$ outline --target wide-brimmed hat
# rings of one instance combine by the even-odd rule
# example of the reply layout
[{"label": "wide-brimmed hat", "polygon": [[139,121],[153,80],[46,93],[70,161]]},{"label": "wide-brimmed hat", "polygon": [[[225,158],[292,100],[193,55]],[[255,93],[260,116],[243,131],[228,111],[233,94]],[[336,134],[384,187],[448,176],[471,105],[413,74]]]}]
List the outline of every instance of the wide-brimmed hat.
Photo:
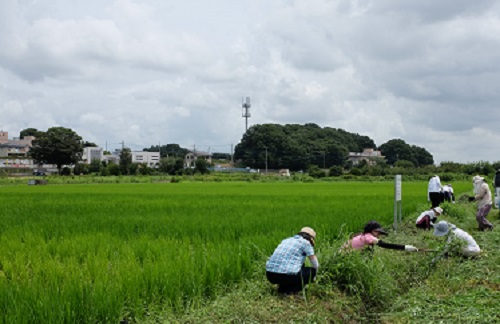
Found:
[{"label": "wide-brimmed hat", "polygon": [[431,224],[434,228],[434,233],[432,233],[436,236],[444,236],[447,234],[448,234],[450,227],[448,222],[444,221],[441,221],[436,224]]},{"label": "wide-brimmed hat", "polygon": [[367,223],[364,228],[364,233],[370,233],[373,231],[379,232],[379,233],[384,235],[388,235],[388,234],[377,221],[371,221]]},{"label": "wide-brimmed hat", "polygon": [[305,233],[309,235],[314,238],[316,238],[316,233],[312,228],[308,227],[303,227],[300,231],[301,233]]},{"label": "wide-brimmed hat", "polygon": [[443,213],[443,209],[440,207],[436,207],[434,208],[433,209],[433,210],[441,215]]},{"label": "wide-brimmed hat", "polygon": [[472,178],[472,182],[475,183],[475,182],[484,180],[484,177],[477,175]]}]

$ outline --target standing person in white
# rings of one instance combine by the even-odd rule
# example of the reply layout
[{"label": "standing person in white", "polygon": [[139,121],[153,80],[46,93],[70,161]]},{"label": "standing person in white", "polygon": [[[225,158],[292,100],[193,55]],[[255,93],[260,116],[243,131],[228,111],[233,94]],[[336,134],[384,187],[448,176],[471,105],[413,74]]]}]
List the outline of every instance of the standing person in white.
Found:
[{"label": "standing person in white", "polygon": [[439,176],[436,175],[430,179],[428,185],[428,201],[430,201],[432,205],[431,208],[434,208],[439,206],[443,199],[442,194],[442,187]]},{"label": "standing person in white", "polygon": [[485,182],[483,177],[476,175],[478,176],[473,177],[473,182],[474,186],[475,196],[468,198],[472,201],[477,201],[477,209],[476,218],[480,231],[488,230],[492,230],[493,226],[486,218],[491,209],[492,205],[492,197],[490,189],[487,183]]}]

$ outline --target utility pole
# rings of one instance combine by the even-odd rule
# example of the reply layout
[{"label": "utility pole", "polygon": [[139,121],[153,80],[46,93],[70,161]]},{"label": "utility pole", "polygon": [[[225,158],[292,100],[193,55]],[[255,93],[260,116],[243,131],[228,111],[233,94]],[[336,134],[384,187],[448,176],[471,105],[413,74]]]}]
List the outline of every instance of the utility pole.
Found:
[{"label": "utility pole", "polygon": [[231,165],[235,164],[234,163],[233,154],[233,144],[231,144]]},{"label": "utility pole", "polygon": [[265,173],[267,176],[268,170],[268,156],[267,145],[265,148]]}]

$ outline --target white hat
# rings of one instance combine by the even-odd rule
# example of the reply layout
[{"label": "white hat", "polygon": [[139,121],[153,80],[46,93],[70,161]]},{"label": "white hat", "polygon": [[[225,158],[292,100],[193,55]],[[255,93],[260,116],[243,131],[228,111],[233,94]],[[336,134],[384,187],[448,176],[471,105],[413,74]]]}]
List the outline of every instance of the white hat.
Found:
[{"label": "white hat", "polygon": [[437,207],[433,208],[435,212],[439,213],[440,215],[443,214],[443,209],[440,207]]},{"label": "white hat", "polygon": [[474,176],[472,179],[473,183],[475,183],[475,182],[484,180],[484,177],[482,177],[478,175]]}]

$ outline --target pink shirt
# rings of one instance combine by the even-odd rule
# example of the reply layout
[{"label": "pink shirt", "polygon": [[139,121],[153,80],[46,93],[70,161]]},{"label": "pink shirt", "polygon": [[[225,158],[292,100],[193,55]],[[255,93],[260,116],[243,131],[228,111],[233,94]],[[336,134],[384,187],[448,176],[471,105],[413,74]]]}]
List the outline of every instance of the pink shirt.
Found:
[{"label": "pink shirt", "polygon": [[379,241],[378,240],[373,234],[369,233],[364,233],[358,235],[351,239],[350,244],[351,247],[356,250],[359,250],[363,248],[367,245],[371,245],[375,244]]}]

